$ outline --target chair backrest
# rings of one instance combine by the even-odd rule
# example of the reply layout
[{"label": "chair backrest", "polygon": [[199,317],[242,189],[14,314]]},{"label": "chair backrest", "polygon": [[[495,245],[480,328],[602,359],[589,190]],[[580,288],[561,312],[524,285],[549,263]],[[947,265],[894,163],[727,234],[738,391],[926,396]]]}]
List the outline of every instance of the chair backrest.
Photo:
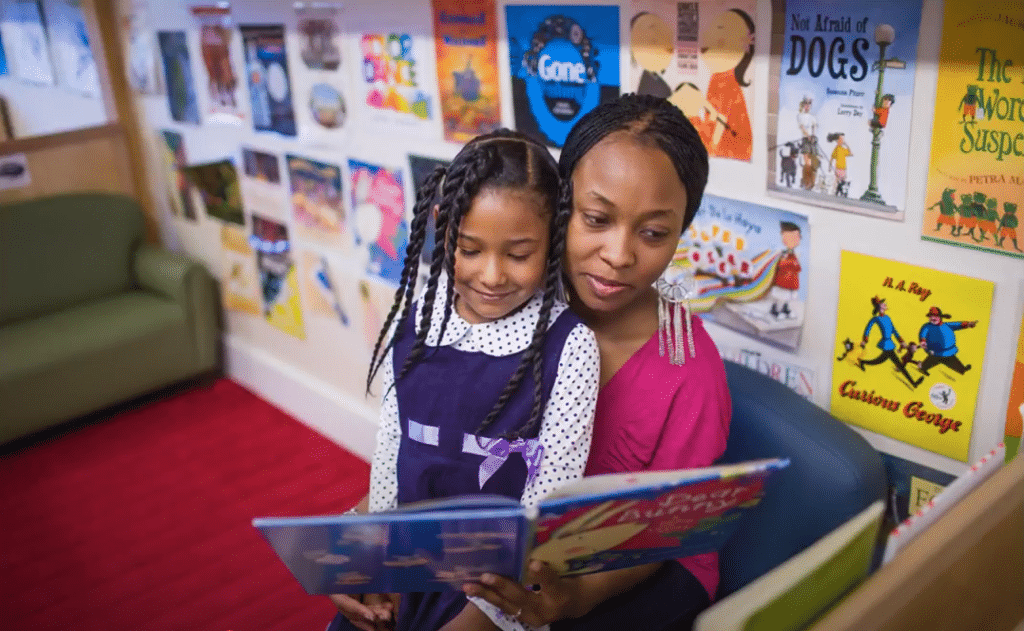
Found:
[{"label": "chair backrest", "polygon": [[717,597],[724,598],[785,561],[839,526],[877,500],[884,500],[887,488],[886,470],[879,454],[865,439],[845,424],[782,384],[750,368],[726,360],[726,369],[733,409],[729,440],[721,462],[730,463],[769,457],[788,457],[791,465],[775,475],[762,502],[744,522],[719,554],[720,582]]}]

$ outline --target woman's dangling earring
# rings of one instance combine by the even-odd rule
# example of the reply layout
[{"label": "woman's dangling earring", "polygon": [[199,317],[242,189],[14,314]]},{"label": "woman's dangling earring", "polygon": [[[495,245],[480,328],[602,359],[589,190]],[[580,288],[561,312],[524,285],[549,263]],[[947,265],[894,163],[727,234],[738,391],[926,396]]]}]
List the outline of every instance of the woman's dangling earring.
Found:
[{"label": "woman's dangling earring", "polygon": [[675,265],[670,265],[654,284],[659,296],[658,308],[659,326],[658,332],[659,344],[659,356],[668,356],[672,365],[684,365],[688,355],[695,359],[695,347],[693,337],[689,299],[696,294],[696,282],[691,272]]}]

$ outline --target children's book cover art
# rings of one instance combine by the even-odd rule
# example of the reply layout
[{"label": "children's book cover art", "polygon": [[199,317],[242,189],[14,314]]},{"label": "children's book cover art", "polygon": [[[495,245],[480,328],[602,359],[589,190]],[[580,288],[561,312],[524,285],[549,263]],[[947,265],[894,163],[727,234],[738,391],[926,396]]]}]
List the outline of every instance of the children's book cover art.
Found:
[{"label": "children's book cover art", "polygon": [[281,176],[280,158],[276,154],[242,146],[242,166],[241,189],[244,205],[247,210],[270,218],[283,219],[285,215],[286,202]]},{"label": "children's book cover art", "polygon": [[250,245],[256,253],[256,267],[259,274],[263,316],[268,322],[286,333],[303,340],[305,336],[298,277],[287,228],[283,223],[271,220],[254,214],[252,218],[252,233],[249,238]]},{"label": "children's book cover art", "polygon": [[284,27],[280,25],[250,25],[240,27],[245,55],[245,67],[250,96],[253,124],[256,131],[270,131],[289,136],[296,136],[297,132],[292,100],[292,93],[287,62]]},{"label": "children's book cover art", "polygon": [[966,0],[949,0],[945,2],[925,206],[921,234],[923,239],[1024,258],[1024,230],[1020,228],[1021,204],[1024,199],[1024,136],[1021,132],[1024,109],[1024,16],[1019,0],[980,3]]},{"label": "children's book cover art", "polygon": [[400,281],[409,234],[409,228],[405,218],[404,190],[401,171],[350,159],[348,164],[351,179],[350,184],[355,242],[364,255],[366,272],[396,286]]},{"label": "children's book cover art", "polygon": [[439,91],[445,140],[452,142],[466,142],[479,135],[493,131],[501,126],[500,93],[497,66],[497,14],[494,0],[432,0]]},{"label": "children's book cover art", "polygon": [[297,66],[293,76],[296,95],[296,115],[300,142],[305,145],[335,148],[346,143],[346,124],[349,119],[348,100],[345,95],[347,81],[341,69],[342,61],[342,5],[330,3],[296,3],[296,14],[298,21],[298,31],[301,36],[300,53],[303,63]]},{"label": "children's book cover art", "polygon": [[221,291],[225,309],[253,315],[261,315],[261,290],[256,265],[256,255],[248,241],[243,227],[231,224],[224,224],[221,228],[222,260]]},{"label": "children's book cover art", "polygon": [[706,194],[692,224],[681,237],[672,266],[681,273],[692,290],[688,298],[689,307],[704,318],[758,339],[786,349],[796,349],[799,345],[805,314],[809,260],[809,225],[806,217],[790,212]]},{"label": "children's book cover art", "polygon": [[1007,408],[1005,432],[1006,459],[1007,463],[1017,454],[1021,440],[1022,432],[1022,424],[1024,424],[1024,318],[1022,318],[1020,332],[1017,345],[1014,368],[1012,374]]},{"label": "children's book cover art", "polygon": [[619,97],[619,10],[617,6],[507,5],[506,10],[514,113],[516,129],[552,147],[561,147],[571,128],[581,117],[600,103]]},{"label": "children's book cover art", "polygon": [[291,190],[291,204],[299,238],[322,244],[338,250],[348,250],[346,235],[346,219],[342,196],[341,170],[339,166],[299,156],[287,155],[286,160],[288,167]]},{"label": "children's book cover art", "polygon": [[358,289],[362,322],[362,336],[368,352],[373,349],[380,333],[385,317],[394,303],[395,288],[372,280],[359,280]]},{"label": "children's book cover art", "polygon": [[301,37],[300,55],[306,68],[314,70],[337,71],[341,63],[341,55],[339,18],[342,8],[341,4],[317,2],[296,2],[295,7],[298,24],[298,31]]},{"label": "children's book cover art", "polygon": [[26,82],[47,85],[54,85],[54,72],[49,49],[49,44],[42,9],[38,0],[13,0],[4,3],[3,8],[5,21],[11,24],[9,50],[13,67],[14,76]]},{"label": "children's book cover art", "polygon": [[[410,209],[415,202],[421,187],[429,175],[437,168],[446,168],[450,165],[450,161],[410,154],[408,158],[414,187],[411,198]],[[430,263],[435,245],[436,222],[432,214],[428,219],[425,241],[421,253],[421,263],[426,265]]]},{"label": "children's book cover art", "polygon": [[350,314],[352,310],[350,305],[343,299],[342,278],[335,269],[330,266],[327,257],[305,250],[300,254],[301,283],[307,297],[308,313],[329,317],[337,320],[342,327],[349,328],[353,323]]},{"label": "children's book cover art", "polygon": [[233,32],[229,6],[218,4],[191,5],[191,10],[199,27],[200,49],[207,77],[207,88],[210,111],[215,115],[213,119],[237,123],[242,117],[236,93],[238,83],[231,57],[231,39]]},{"label": "children's book cover art", "polygon": [[147,0],[132,0],[121,22],[126,49],[126,70],[129,83],[134,91],[140,94],[162,94],[164,90],[154,37],[149,24],[149,6]]},{"label": "children's book cover art", "polygon": [[756,4],[754,0],[705,0],[698,2],[678,2],[674,0],[634,0],[631,4],[633,13],[630,22],[630,49],[631,87],[635,92],[670,99],[692,120],[711,156],[749,161],[752,155],[753,137],[749,107],[753,104],[752,60],[754,53]]},{"label": "children's book cover art", "polygon": [[191,194],[191,186],[182,169],[187,163],[183,134],[169,130],[162,130],[161,135],[162,141],[161,150],[166,168],[168,191],[168,197],[172,211],[176,215],[192,221],[196,221],[197,217]]},{"label": "children's book cover art", "polygon": [[187,166],[182,169],[189,181],[199,192],[208,216],[227,222],[244,225],[244,216],[237,173],[234,162],[230,160],[222,160],[216,162]]},{"label": "children's book cover art", "polygon": [[840,288],[832,378],[831,413],[844,421],[957,460],[967,462],[985,350],[994,286],[991,282],[843,250],[841,255]]},{"label": "children's book cover art", "polygon": [[169,105],[172,118],[176,121],[200,124],[200,117],[195,88],[195,84],[185,31],[161,31],[157,34],[164,66],[165,80]]},{"label": "children's book cover art", "polygon": [[90,96],[100,96],[100,91],[98,71],[92,51],[87,27],[83,13],[80,0],[61,0],[49,4],[50,30],[53,41],[55,62],[60,71],[61,83],[75,91]]},{"label": "children's book cover art", "polygon": [[904,219],[915,72],[922,2],[897,2],[870,0],[853,3],[837,3],[818,0],[774,0],[769,110],[767,188],[770,193],[829,208],[900,221]]}]

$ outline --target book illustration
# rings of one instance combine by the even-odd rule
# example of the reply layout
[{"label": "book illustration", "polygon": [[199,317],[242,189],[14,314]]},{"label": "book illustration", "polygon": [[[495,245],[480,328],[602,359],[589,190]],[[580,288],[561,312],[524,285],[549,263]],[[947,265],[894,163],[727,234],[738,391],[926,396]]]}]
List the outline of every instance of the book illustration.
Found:
[{"label": "book illustration", "polygon": [[[839,419],[960,461],[967,461],[994,288],[993,283],[904,263],[846,251],[841,254],[840,286],[830,410]],[[846,353],[847,338],[856,346]]]},{"label": "book illustration", "polygon": [[1018,453],[1024,422],[1024,317],[1022,317],[1021,326],[1017,347],[1014,367],[1011,379],[1007,408],[1005,431],[1006,461],[1008,462]]},{"label": "book illustration", "polygon": [[439,92],[445,139],[451,142],[466,142],[479,135],[491,132],[501,126],[500,97],[497,66],[497,16],[494,0],[432,0]]},{"label": "book illustration", "polygon": [[601,103],[619,96],[619,14],[616,6],[586,6],[507,5],[506,9],[513,101],[516,129],[552,147],[561,147],[572,126],[586,113]]},{"label": "book illustration", "polygon": [[182,169],[186,164],[186,160],[184,141],[182,134],[169,130],[162,130],[161,135],[162,141],[161,152],[163,156],[167,177],[168,191],[168,197],[172,211],[176,216],[181,216],[189,220],[195,221],[197,217],[192,197],[190,184]]},{"label": "book illustration", "polygon": [[316,83],[310,89],[308,104],[313,120],[325,129],[335,129],[343,126],[346,119],[347,111],[343,96],[337,88],[327,83]]},{"label": "book illustration", "polygon": [[208,216],[227,222],[244,225],[244,216],[237,173],[233,160],[228,159],[210,163],[182,167],[182,171],[199,194]]},{"label": "book illustration", "polygon": [[10,37],[8,52],[13,63],[13,74],[19,79],[26,82],[44,85],[54,85],[54,72],[49,50],[49,44],[41,6],[39,0],[14,0],[3,3],[4,20],[12,26],[8,33]]},{"label": "book illustration", "polygon": [[207,73],[207,87],[210,109],[215,119],[236,123],[242,116],[236,94],[238,79],[234,71],[230,51],[230,44],[233,31],[229,6],[215,5],[192,5],[191,10],[199,27],[201,56]]},{"label": "book illustration", "polygon": [[296,136],[297,132],[292,101],[292,97],[285,45],[284,27],[277,25],[239,26],[242,38],[254,129],[258,131],[270,131],[289,136]]},{"label": "book illustration", "polygon": [[[485,571],[519,579],[527,558],[543,558],[565,574],[579,574],[627,567],[719,549],[739,524],[741,517],[759,503],[769,476],[788,465],[788,460],[772,459],[702,469],[595,476],[569,484],[546,498],[533,510],[524,509],[515,499],[499,496],[468,496],[423,502],[383,513],[289,518],[256,518],[253,522],[308,593],[400,592],[458,590],[464,582],[478,580]],[[375,528],[371,544],[365,541],[366,528]]]},{"label": "book illustration", "polygon": [[280,157],[276,154],[248,147],[241,147],[243,167],[240,180],[240,185],[245,208],[250,211],[266,217],[284,219],[285,194],[281,179]]},{"label": "book illustration", "polygon": [[340,280],[331,269],[327,257],[315,254],[309,251],[302,251],[300,258],[300,264],[302,283],[308,299],[308,312],[335,318],[344,327],[351,326],[350,309],[343,301]]},{"label": "book illustration", "polygon": [[200,117],[190,56],[184,31],[159,31],[157,35],[163,61],[169,106],[174,121],[200,124]]},{"label": "book illustration", "polygon": [[350,159],[349,164],[355,243],[365,261],[366,272],[383,280],[397,285],[401,277],[406,248],[408,243],[409,228],[405,218],[404,190],[401,171]]},{"label": "book illustration", "polygon": [[347,250],[349,246],[345,233],[346,225],[346,217],[342,197],[341,171],[339,166],[293,155],[286,155],[290,183],[292,211],[299,237],[341,250]]},{"label": "book illustration", "polygon": [[342,4],[317,3],[297,4],[295,9],[298,21],[298,32],[302,37],[300,49],[300,55],[306,68],[313,70],[337,71],[341,63],[340,32],[338,20],[342,8]]},{"label": "book illustration", "polygon": [[[442,167],[446,168],[450,165],[450,161],[409,154],[408,159],[413,182],[413,194],[410,199],[414,205],[416,199],[416,195],[426,179],[436,168]],[[436,222],[433,214],[428,218],[424,244],[421,253],[421,264],[429,265],[435,245],[435,238]]]},{"label": "book illustration", "polygon": [[101,94],[97,67],[92,51],[87,27],[81,6],[81,0],[61,0],[55,3],[49,3],[49,29],[53,38],[55,62],[60,69],[61,83],[80,93],[91,96],[97,96]]},{"label": "book illustration", "polygon": [[1024,235],[1020,227],[1020,202],[1024,197],[1024,148],[1020,142],[1021,103],[1024,98],[1024,69],[1013,61],[1024,57],[1024,25],[1019,16],[1019,3],[1008,0],[981,5],[964,0],[945,2],[925,203],[921,232],[922,239],[1024,258]]},{"label": "book illustration", "polygon": [[261,311],[260,288],[256,266],[256,254],[247,240],[243,227],[233,224],[224,224],[221,228],[222,262],[221,275],[221,293],[225,309],[259,316]]},{"label": "book illustration", "polygon": [[164,92],[161,70],[156,51],[156,43],[149,25],[149,9],[147,0],[132,0],[122,20],[122,29],[126,46],[126,69],[129,83],[136,92],[142,94],[160,94]]},{"label": "book illustration", "polygon": [[256,253],[256,260],[260,281],[263,317],[270,323],[283,331],[300,339],[305,337],[297,276],[286,226],[282,223],[252,214],[252,233],[249,238],[250,245]]},{"label": "book illustration", "polygon": [[695,290],[688,298],[689,307],[706,319],[783,348],[794,349],[798,347],[804,319],[809,255],[809,224],[806,217],[785,211],[705,194],[693,222],[680,240],[673,262],[674,266],[693,279]]},{"label": "book illustration", "polygon": [[773,0],[772,88],[769,117],[775,123],[769,130],[767,186],[770,193],[829,208],[903,221],[906,203],[906,183],[909,164],[910,123],[922,2],[899,4],[877,0],[848,5],[813,0]]},{"label": "book illustration", "polygon": [[753,136],[748,105],[753,99],[750,65],[754,52],[756,3],[750,0],[704,0],[700,2],[677,2],[673,0],[634,0],[630,29],[632,88],[639,93],[668,98],[690,118],[701,137],[711,156],[750,161],[752,153]]}]

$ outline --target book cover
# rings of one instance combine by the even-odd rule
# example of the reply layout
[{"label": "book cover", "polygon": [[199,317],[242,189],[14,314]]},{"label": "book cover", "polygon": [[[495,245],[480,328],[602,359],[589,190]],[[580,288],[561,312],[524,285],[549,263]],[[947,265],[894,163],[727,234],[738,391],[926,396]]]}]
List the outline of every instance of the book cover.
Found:
[{"label": "book cover", "polygon": [[633,0],[631,8],[629,49],[632,91],[667,98],[679,107],[693,122],[711,156],[747,161],[751,159],[753,139],[749,106],[753,103],[753,73],[750,65],[754,55],[756,2],[752,0],[703,0],[699,2],[678,2],[674,0]]},{"label": "book cover", "polygon": [[619,96],[619,11],[618,6],[508,5],[506,9],[513,103],[516,129],[552,147],[561,147],[573,125],[586,113],[601,103]]},{"label": "book cover", "polygon": [[292,93],[287,60],[284,26],[278,25],[249,25],[239,27],[245,53],[245,68],[250,97],[253,126],[256,131],[271,131],[287,136],[296,136],[297,132],[292,100]]},{"label": "book cover", "polygon": [[243,146],[241,149],[243,170],[240,174],[240,185],[245,210],[268,217],[280,219],[284,218],[286,205],[285,200],[286,196],[281,176],[280,158],[277,154],[262,150]]},{"label": "book cover", "polygon": [[248,241],[243,227],[233,224],[224,224],[221,228],[221,297],[225,309],[258,316],[260,312],[260,290],[255,253]]},{"label": "book cover", "polygon": [[226,159],[215,162],[181,167],[182,171],[191,183],[195,190],[199,191],[202,202],[208,216],[227,222],[244,225],[244,218],[237,172],[233,160]]},{"label": "book cover", "polygon": [[1022,317],[1020,332],[1016,349],[1015,361],[1010,384],[1010,393],[1008,399],[1005,430],[1006,460],[1011,460],[1018,452],[1022,434],[1022,424],[1024,424],[1024,317]]},{"label": "book cover", "polygon": [[445,140],[460,143],[466,142],[479,135],[493,131],[501,126],[500,94],[497,65],[497,15],[494,0],[432,0],[434,32],[437,61],[438,84]]},{"label": "book cover", "polygon": [[[341,3],[319,2],[298,3],[294,5],[300,42],[298,46],[302,63],[294,66],[295,111],[299,134],[298,139],[301,144],[335,149],[346,144],[348,133],[347,122],[350,118],[348,73],[342,67],[342,44],[346,27],[342,22],[344,7]],[[351,57],[346,56],[344,63],[351,64]]]},{"label": "book cover", "polygon": [[159,31],[157,35],[163,63],[169,108],[173,121],[201,124],[200,117],[190,56],[184,31]]},{"label": "book cover", "polygon": [[237,98],[238,78],[234,71],[231,52],[231,39],[233,32],[229,6],[218,4],[197,4],[190,7],[199,27],[200,50],[207,77],[208,105],[212,114],[211,119],[237,124],[243,116]]},{"label": "book cover", "polygon": [[305,339],[305,333],[297,273],[286,224],[252,214],[252,233],[249,238],[250,245],[256,253],[256,266],[259,274],[263,316],[271,324],[281,330],[300,339]]},{"label": "book cover", "polygon": [[787,349],[798,348],[804,320],[809,266],[810,229],[807,218],[797,214],[756,204],[705,194],[692,224],[681,238],[673,263],[682,273],[691,287],[689,306],[704,318],[768,343]]},{"label": "book cover", "polygon": [[613,474],[582,479],[549,496],[532,512],[508,497],[470,496],[415,504],[384,513],[308,517],[256,518],[253,522],[308,593],[345,593],[438,591],[456,588],[488,571],[518,579],[528,558],[543,559],[564,574],[580,574],[626,567],[715,550],[722,546],[738,525],[740,519],[761,501],[769,475],[789,465],[789,460],[773,459],[694,470]]},{"label": "book cover", "polygon": [[918,511],[955,479],[954,475],[884,452],[879,452],[886,469],[888,484],[888,499],[885,523],[887,531]]},{"label": "book cover", "polygon": [[831,413],[844,421],[957,460],[967,462],[985,350],[994,286],[992,282],[848,251],[842,251],[831,394]]},{"label": "book cover", "polygon": [[409,227],[405,217],[405,209],[403,181],[401,170],[349,159],[350,181],[355,242],[367,273],[397,286],[401,277],[409,233]]},{"label": "book cover", "polygon": [[168,188],[167,193],[173,213],[177,216],[181,216],[188,220],[195,221],[197,217],[191,194],[191,187],[182,170],[187,161],[183,135],[175,131],[169,130],[161,130],[161,136],[162,140],[161,151],[164,161]]},{"label": "book cover", "polygon": [[351,248],[346,237],[346,217],[342,195],[341,170],[339,166],[300,156],[286,155],[290,184],[291,202],[297,233],[300,238],[324,245],[343,252]]},{"label": "book cover", "polygon": [[[451,161],[409,154],[408,159],[413,182],[413,192],[410,198],[414,205],[420,189],[428,176],[437,168],[447,168]],[[435,245],[436,221],[432,213],[428,218],[425,239],[421,255],[421,263],[429,266]]]},{"label": "book cover", "polygon": [[853,3],[838,3],[821,0],[773,0],[773,27],[770,71],[772,76],[769,100],[767,192],[820,206],[900,221],[904,219],[915,72],[922,3],[869,0]]},{"label": "book cover", "polygon": [[1019,0],[1005,0],[981,3],[968,0],[945,1],[925,205],[921,234],[923,239],[1024,258],[1024,234],[1019,226],[1019,206],[1024,197],[1024,136],[1021,132],[1021,122],[1024,118],[1024,34],[1024,17]]}]

